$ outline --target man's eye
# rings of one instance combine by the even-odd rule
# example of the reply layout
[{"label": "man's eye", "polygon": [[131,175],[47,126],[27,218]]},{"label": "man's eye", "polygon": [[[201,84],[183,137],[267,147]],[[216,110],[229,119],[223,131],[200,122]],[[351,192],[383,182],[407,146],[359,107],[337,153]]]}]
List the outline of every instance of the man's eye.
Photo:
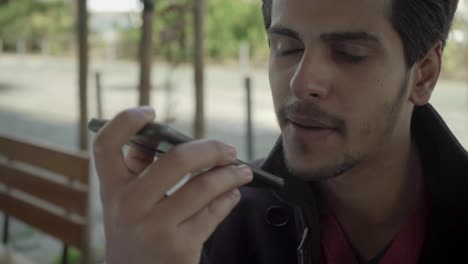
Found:
[{"label": "man's eye", "polygon": [[302,52],[303,50],[302,48],[298,48],[296,49],[280,50],[279,50],[275,52],[277,56],[285,56],[292,55],[296,53]]},{"label": "man's eye", "polygon": [[296,54],[302,52],[304,49],[304,47],[300,41],[292,38],[274,35],[270,37],[271,51],[273,55],[279,57],[283,57]]},{"label": "man's eye", "polygon": [[362,61],[366,59],[368,57],[366,56],[360,56],[351,54],[341,50],[336,50],[333,52],[337,55],[338,59],[340,59],[353,63],[357,63]]},{"label": "man's eye", "polygon": [[336,42],[331,44],[330,50],[332,55],[338,62],[351,63],[358,63],[363,61],[367,58],[372,54],[372,48],[367,45],[367,44],[354,41],[351,42],[347,41]]}]

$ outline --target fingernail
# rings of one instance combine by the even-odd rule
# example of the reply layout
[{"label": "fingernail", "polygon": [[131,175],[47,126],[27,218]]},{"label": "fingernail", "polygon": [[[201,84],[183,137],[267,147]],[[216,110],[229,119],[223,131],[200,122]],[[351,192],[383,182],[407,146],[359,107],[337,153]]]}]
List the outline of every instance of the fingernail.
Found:
[{"label": "fingernail", "polygon": [[226,156],[230,158],[229,159],[233,160],[236,159],[237,155],[237,151],[236,150],[233,146],[229,145],[226,145],[225,152],[226,150]]},{"label": "fingernail", "polygon": [[154,109],[150,106],[141,106],[140,108],[139,106],[139,111],[140,111],[145,114],[149,116],[153,117],[155,113]]},{"label": "fingernail", "polygon": [[240,165],[239,164],[238,169],[243,178],[247,180],[251,180],[253,178],[253,174],[251,170],[248,166],[244,165]]}]

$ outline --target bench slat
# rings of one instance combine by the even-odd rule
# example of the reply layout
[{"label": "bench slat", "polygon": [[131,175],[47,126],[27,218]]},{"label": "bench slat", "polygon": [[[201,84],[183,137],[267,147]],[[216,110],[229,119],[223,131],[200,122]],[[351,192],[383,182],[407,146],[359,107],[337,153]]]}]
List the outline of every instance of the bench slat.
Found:
[{"label": "bench slat", "polygon": [[88,214],[87,209],[87,192],[83,190],[79,190],[70,186],[69,186],[38,177],[30,173],[6,164],[0,164],[0,181],[9,187],[19,190],[31,195],[49,202],[66,210],[77,214],[84,217]]},{"label": "bench slat", "polygon": [[44,144],[33,143],[23,139],[19,140],[10,136],[0,135],[0,155],[4,155],[10,159],[24,162],[62,175],[70,179],[78,181],[85,184],[89,183],[88,171],[89,167],[88,155],[84,152],[72,152],[59,149],[55,146],[48,146]]},{"label": "bench slat", "polygon": [[86,227],[85,225],[47,211],[41,208],[32,205],[22,200],[4,193],[0,192],[0,210],[17,219],[65,242],[66,244],[74,246],[80,249],[84,249],[85,245],[85,239]]}]

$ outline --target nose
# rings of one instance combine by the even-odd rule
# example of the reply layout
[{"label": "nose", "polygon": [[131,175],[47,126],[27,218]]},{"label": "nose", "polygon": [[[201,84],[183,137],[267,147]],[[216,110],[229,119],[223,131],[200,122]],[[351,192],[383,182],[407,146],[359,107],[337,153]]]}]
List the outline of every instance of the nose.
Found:
[{"label": "nose", "polygon": [[325,53],[318,50],[306,50],[303,54],[303,56],[296,68],[293,76],[290,82],[290,88],[292,92],[297,98],[305,101],[312,100],[324,100],[329,96],[331,88],[331,81],[332,69],[330,63],[327,59]]}]

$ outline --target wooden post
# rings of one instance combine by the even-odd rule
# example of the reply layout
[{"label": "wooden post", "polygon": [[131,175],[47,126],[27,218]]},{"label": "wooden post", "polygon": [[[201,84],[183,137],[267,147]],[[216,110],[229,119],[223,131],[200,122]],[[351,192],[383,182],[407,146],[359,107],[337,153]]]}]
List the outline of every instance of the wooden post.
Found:
[{"label": "wooden post", "polygon": [[50,55],[50,50],[49,43],[48,39],[41,39],[40,43],[41,55],[44,57],[46,57]]},{"label": "wooden post", "polygon": [[204,4],[204,0],[195,0],[194,9],[194,24],[195,28],[194,32],[195,36],[194,68],[195,82],[195,109],[194,132],[194,138],[203,138],[205,134],[204,117],[204,49],[203,40],[204,32],[203,28]]},{"label": "wooden post", "polygon": [[103,116],[102,97],[102,90],[101,79],[101,75],[99,71],[96,71],[95,75],[96,87],[96,98],[97,112],[97,116],[98,118],[102,118]]},{"label": "wooden post", "polygon": [[252,119],[252,97],[251,84],[251,80],[250,76],[246,76],[245,78],[246,100],[247,115],[246,122],[246,141],[247,159],[248,161],[252,161],[254,157],[254,146],[255,142],[254,141]]},{"label": "wooden post", "polygon": [[26,41],[23,39],[18,39],[16,43],[16,51],[18,55],[24,55],[26,52]]},{"label": "wooden post", "polygon": [[244,83],[246,94],[246,107],[247,111],[246,116],[246,142],[247,160],[253,160],[254,156],[254,145],[255,145],[253,132],[252,111],[252,91],[251,87],[250,66],[250,48],[248,43],[242,43],[240,47],[239,55],[240,67],[240,71],[243,76],[244,74]]},{"label": "wooden post", "polygon": [[154,8],[154,4],[153,0],[142,0],[143,4],[142,21],[141,35],[139,55],[140,57],[140,68],[139,91],[139,105],[150,105],[151,75],[152,53],[152,29]]},{"label": "wooden post", "polygon": [[8,216],[5,212],[4,215],[3,232],[2,243],[6,246],[9,241],[9,214]]},{"label": "wooden post", "polygon": [[80,149],[85,150],[88,148],[87,125],[88,114],[87,113],[87,85],[88,63],[88,29],[87,22],[88,18],[87,11],[87,0],[79,0],[77,9],[78,15],[78,28],[77,32],[78,44],[78,52],[79,74],[79,109],[80,113],[79,120],[79,143]]}]

